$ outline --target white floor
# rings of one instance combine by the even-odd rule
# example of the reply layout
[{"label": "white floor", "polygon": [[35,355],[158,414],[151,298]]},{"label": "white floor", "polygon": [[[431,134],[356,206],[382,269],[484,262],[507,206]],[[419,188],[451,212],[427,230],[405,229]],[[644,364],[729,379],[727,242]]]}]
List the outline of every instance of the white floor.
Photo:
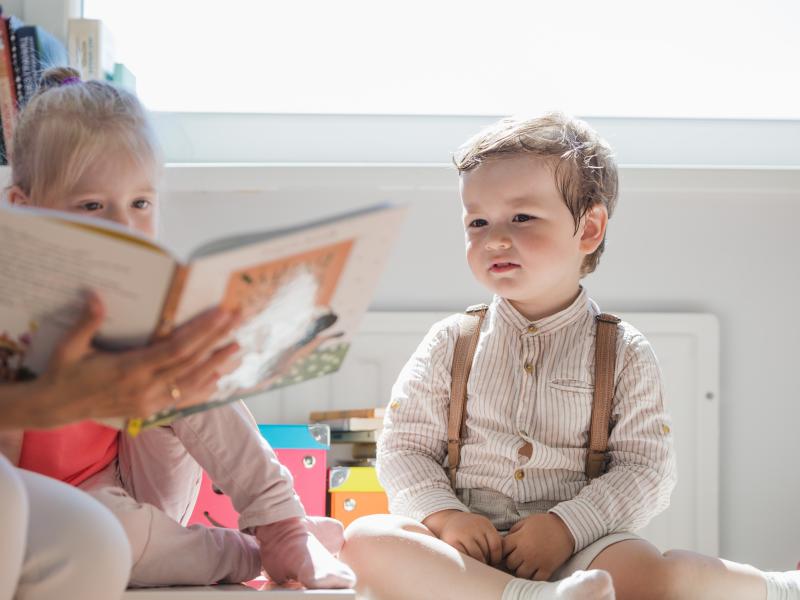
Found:
[{"label": "white floor", "polygon": [[246,594],[249,599],[259,595],[265,600],[273,599],[278,600],[356,600],[356,593],[352,590],[312,590],[280,588],[266,584],[260,590],[244,585],[188,586],[178,586],[174,587],[133,589],[126,591],[123,595],[123,600],[188,600],[192,599],[203,600],[228,600],[232,598],[238,598],[243,599]]}]

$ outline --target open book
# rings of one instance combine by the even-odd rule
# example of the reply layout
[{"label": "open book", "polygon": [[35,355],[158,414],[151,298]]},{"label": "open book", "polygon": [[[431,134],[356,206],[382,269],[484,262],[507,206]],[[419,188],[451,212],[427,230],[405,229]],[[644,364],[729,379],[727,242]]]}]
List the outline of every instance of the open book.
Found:
[{"label": "open book", "polygon": [[110,222],[56,211],[4,206],[0,209],[0,382],[34,378],[44,370],[55,343],[77,320],[84,308],[87,289],[95,290],[105,303],[107,318],[95,343],[106,350],[142,346],[152,339],[168,334],[175,326],[216,305],[241,310],[245,320],[235,335],[244,355],[240,367],[219,381],[217,391],[207,404],[163,412],[142,422],[135,420],[126,425],[130,433],[268,389],[296,383],[338,370],[349,345],[349,339],[367,308],[406,208],[380,205],[287,229],[235,236],[206,243],[181,260],[169,250]]}]

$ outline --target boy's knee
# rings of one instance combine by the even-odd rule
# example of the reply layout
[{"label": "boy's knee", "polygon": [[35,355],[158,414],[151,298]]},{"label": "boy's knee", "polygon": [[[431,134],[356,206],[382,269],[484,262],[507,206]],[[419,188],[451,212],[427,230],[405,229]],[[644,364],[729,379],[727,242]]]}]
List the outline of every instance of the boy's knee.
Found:
[{"label": "boy's knee", "polygon": [[406,517],[396,515],[382,514],[374,514],[360,517],[353,521],[345,530],[344,534],[346,543],[350,543],[351,541],[372,539],[377,537],[383,538],[398,535],[403,531],[412,528],[424,528],[418,522]]},{"label": "boy's knee", "polygon": [[671,550],[663,553],[654,570],[654,575],[657,587],[663,591],[661,597],[668,600],[684,598],[687,585],[692,586],[697,580],[696,564],[687,559],[686,553],[682,551]]}]

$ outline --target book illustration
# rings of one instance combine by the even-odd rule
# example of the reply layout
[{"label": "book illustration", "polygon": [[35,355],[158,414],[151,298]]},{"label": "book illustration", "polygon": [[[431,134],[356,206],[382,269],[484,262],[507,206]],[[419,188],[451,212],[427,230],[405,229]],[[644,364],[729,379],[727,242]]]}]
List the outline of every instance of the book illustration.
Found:
[{"label": "book illustration", "polygon": [[31,331],[16,335],[10,334],[7,330],[0,329],[0,384],[5,383],[25,381],[35,379],[37,374],[25,365],[25,359],[31,344],[32,331],[35,331],[35,323],[31,323]]},{"label": "book illustration", "polygon": [[339,320],[329,305],[352,246],[352,239],[343,242],[232,273],[222,304],[227,308],[242,311],[246,324],[236,332],[236,339],[240,346],[242,359],[240,367],[219,381],[217,397],[226,398],[239,392],[266,391],[276,386],[299,382],[337,370],[350,344],[340,344],[334,349],[321,350],[320,345],[342,336],[342,332],[327,331]]}]

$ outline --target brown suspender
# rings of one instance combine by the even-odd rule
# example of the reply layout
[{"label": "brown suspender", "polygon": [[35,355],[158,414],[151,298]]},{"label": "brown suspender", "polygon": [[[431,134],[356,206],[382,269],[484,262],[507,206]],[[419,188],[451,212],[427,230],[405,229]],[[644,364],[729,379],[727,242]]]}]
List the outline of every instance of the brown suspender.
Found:
[{"label": "brown suspender", "polygon": [[596,316],[597,329],[595,347],[595,382],[589,434],[589,449],[586,461],[585,472],[590,481],[606,472],[609,459],[607,448],[608,437],[610,430],[610,418],[614,393],[617,327],[620,319],[614,315],[603,313]]},{"label": "brown suspender", "polygon": [[465,314],[460,320],[458,337],[456,341],[451,371],[451,388],[448,425],[448,468],[451,484],[455,489],[455,481],[456,473],[460,460],[460,451],[465,415],[465,410],[467,395],[467,384],[480,332],[481,325],[488,309],[488,305],[482,304],[468,307]]},{"label": "brown suspender", "polygon": [[[607,446],[611,411],[614,391],[617,325],[621,320],[614,315],[603,313],[596,316],[597,327],[595,357],[595,383],[589,435],[589,448],[584,472],[590,480],[605,473],[608,463]],[[456,474],[460,459],[460,451],[466,412],[467,384],[481,328],[488,306],[482,304],[469,307],[459,323],[459,333],[456,341],[451,372],[451,388],[448,424],[448,471],[451,484],[455,489]]]}]

